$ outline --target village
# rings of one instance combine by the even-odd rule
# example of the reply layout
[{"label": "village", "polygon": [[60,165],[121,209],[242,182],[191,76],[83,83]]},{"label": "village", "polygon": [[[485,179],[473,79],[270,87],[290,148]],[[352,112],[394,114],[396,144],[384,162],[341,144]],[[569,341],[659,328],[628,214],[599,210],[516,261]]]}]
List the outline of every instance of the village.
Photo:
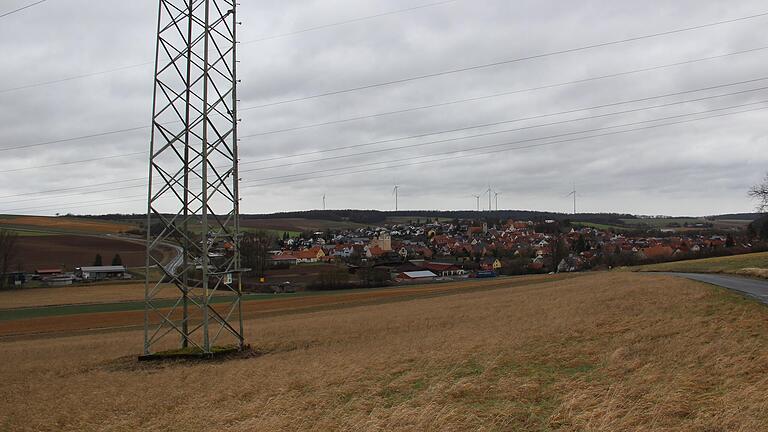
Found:
[{"label": "village", "polygon": [[468,220],[439,221],[439,220],[344,230],[307,233],[297,238],[284,238],[276,242],[279,248],[269,251],[269,268],[274,269],[323,263],[346,267],[353,274],[361,269],[374,270],[385,275],[379,278],[397,283],[449,280],[460,278],[584,271],[725,254],[740,253],[752,250],[753,246],[742,234],[716,232],[708,229],[674,232],[623,233],[552,220],[534,221],[511,220],[496,223]]}]

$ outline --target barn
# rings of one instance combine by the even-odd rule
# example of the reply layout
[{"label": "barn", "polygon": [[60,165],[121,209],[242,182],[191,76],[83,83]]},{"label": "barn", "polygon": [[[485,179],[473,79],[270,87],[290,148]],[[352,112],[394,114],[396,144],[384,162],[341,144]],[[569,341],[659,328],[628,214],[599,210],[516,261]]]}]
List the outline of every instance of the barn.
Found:
[{"label": "barn", "polygon": [[430,271],[425,270],[421,271],[412,271],[404,272],[400,273],[397,277],[398,279],[406,281],[421,280],[432,280],[438,277],[437,275]]},{"label": "barn", "polygon": [[131,276],[126,274],[126,268],[123,266],[91,266],[89,267],[81,267],[76,269],[75,273],[77,277],[87,281],[101,280],[118,279],[125,279]]}]

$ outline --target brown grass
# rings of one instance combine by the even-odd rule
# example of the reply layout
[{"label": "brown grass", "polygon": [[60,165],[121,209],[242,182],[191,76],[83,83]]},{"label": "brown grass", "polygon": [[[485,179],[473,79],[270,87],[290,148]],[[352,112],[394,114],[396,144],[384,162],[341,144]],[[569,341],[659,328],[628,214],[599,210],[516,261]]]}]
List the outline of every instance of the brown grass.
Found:
[{"label": "brown grass", "polygon": [[208,363],[137,364],[133,358],[141,343],[140,331],[2,343],[0,430],[26,431],[219,430],[236,431],[325,430],[580,431],[759,431],[768,430],[768,310],[763,306],[703,284],[656,275],[611,272],[550,283],[405,302],[259,319],[247,322],[248,339],[263,355],[242,360]]},{"label": "brown grass", "polygon": [[[0,291],[0,309],[71,304],[108,303],[126,301],[138,301],[144,299],[144,282],[139,282],[130,283],[110,284],[31,289],[12,291]],[[165,284],[157,298],[172,298],[177,296],[177,290],[172,284]]]},{"label": "brown grass", "polygon": [[768,269],[762,268],[743,268],[732,273],[744,276],[759,278],[768,279]]},{"label": "brown grass", "polygon": [[[551,280],[572,277],[571,275],[544,276],[537,275],[508,279],[493,279],[451,283],[409,286],[397,288],[319,293],[307,296],[298,296],[288,295],[243,302],[243,317],[250,318],[268,315],[292,313],[300,311],[345,307],[371,303],[442,295],[464,291],[472,291],[541,283]],[[99,313],[21,319],[10,321],[0,321],[0,336],[14,336],[36,334],[67,333],[108,328],[139,326],[143,325],[144,315],[143,309],[134,311]],[[59,304],[66,303],[70,298],[63,289],[59,291],[50,291],[48,295],[29,299],[27,305],[37,302],[36,307],[47,303]],[[166,286],[163,291],[170,298],[178,295],[172,286]],[[225,306],[214,306],[219,310]]]},{"label": "brown grass", "polygon": [[716,273],[737,274],[758,277],[765,277],[768,272],[768,252],[760,252],[746,254],[691,260],[687,260],[656,264],[625,268],[622,270],[645,271],[680,272],[711,273]]},{"label": "brown grass", "polygon": [[0,218],[0,227],[4,226],[19,226],[36,228],[53,229],[69,231],[88,232],[103,234],[113,233],[114,234],[123,232],[137,228],[133,225],[125,223],[108,222],[95,220],[87,220],[78,218],[58,217],[30,216],[13,216]]}]

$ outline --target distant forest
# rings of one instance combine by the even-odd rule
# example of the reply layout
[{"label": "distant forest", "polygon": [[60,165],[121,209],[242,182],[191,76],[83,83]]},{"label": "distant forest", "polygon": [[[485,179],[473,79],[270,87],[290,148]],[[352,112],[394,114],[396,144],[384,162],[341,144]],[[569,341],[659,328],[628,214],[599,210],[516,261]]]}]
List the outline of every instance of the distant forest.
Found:
[{"label": "distant forest", "polygon": [[[439,210],[399,211],[355,210],[317,210],[261,214],[244,214],[240,216],[244,219],[287,219],[291,218],[317,220],[344,221],[366,224],[373,224],[382,223],[393,217],[418,219],[425,220],[437,218],[448,219],[530,220],[535,221],[551,219],[561,221],[566,220],[577,222],[612,225],[624,225],[626,219],[633,219],[648,218],[629,214],[607,213],[584,213],[574,214],[520,210],[476,211],[443,211]],[[143,221],[147,216],[140,214],[110,214],[106,215],[82,215],[85,217],[108,220],[120,220]],[[762,214],[754,213],[741,213],[710,216],[706,218],[712,220],[754,220],[759,218]]]},{"label": "distant forest", "polygon": [[620,219],[635,219],[636,216],[624,214],[581,214],[575,215],[560,213],[514,210],[484,211],[446,211],[434,210],[402,211],[348,210],[310,210],[312,211],[290,212],[267,214],[243,215],[244,219],[275,219],[296,218],[353,222],[365,224],[382,223],[388,218],[408,218],[425,220],[437,218],[446,219],[481,219],[504,220],[510,219],[523,220],[544,220],[548,219],[600,223],[623,223]]}]

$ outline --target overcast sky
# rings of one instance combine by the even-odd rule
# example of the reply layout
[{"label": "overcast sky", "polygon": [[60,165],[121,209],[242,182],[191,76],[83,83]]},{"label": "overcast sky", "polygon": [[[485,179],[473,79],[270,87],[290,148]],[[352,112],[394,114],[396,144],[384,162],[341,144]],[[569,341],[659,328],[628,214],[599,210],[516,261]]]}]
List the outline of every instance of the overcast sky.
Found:
[{"label": "overcast sky", "polygon": [[[698,215],[753,211],[754,205],[745,192],[768,171],[768,109],[768,89],[768,49],[575,84],[553,85],[768,46],[767,16],[702,29],[360,91],[243,111],[240,134],[247,135],[499,94],[511,94],[430,108],[242,139],[243,213],[263,213],[321,208],[324,193],[329,208],[394,209],[393,184],[398,183],[400,209],[475,209],[475,196],[490,187],[499,192],[499,208],[572,212],[572,201],[566,196],[576,182],[579,211],[649,214]],[[676,0],[672,1],[461,0],[256,42],[248,41],[438,2],[434,0],[378,0],[246,1],[240,8],[241,108],[246,108],[343,89],[601,43],[768,12],[765,1]],[[144,154],[52,167],[26,168],[147,151],[150,129],[8,151],[1,149],[149,125],[151,118],[152,66],[146,65],[74,80],[12,91],[8,89],[149,62],[153,59],[157,6],[155,1],[49,0],[0,21],[0,213],[54,214],[67,213],[144,212],[142,180],[35,196],[23,194],[146,177],[147,162]],[[401,140],[360,148],[264,162],[260,160],[445,131],[496,122],[508,122],[495,126]],[[577,141],[573,138],[748,110],[752,111]],[[277,167],[284,164],[415,144],[425,145],[327,161]],[[2,0],[0,13],[28,4],[31,0]],[[680,92],[689,93],[594,109],[576,110]],[[766,80],[694,92],[688,91],[758,79]],[[433,144],[425,143],[480,134],[484,136]],[[334,176],[346,168],[350,171],[385,169]],[[627,110],[636,112],[582,119]],[[472,149],[507,143],[513,144],[480,150]],[[601,131],[578,135],[565,135],[595,129]],[[547,85],[547,89],[512,93]],[[524,150],[516,147],[552,143]],[[433,158],[440,162],[412,165]],[[635,124],[675,116],[671,120]],[[687,103],[672,103],[721,96]],[[480,205],[489,206],[486,194]]]}]

